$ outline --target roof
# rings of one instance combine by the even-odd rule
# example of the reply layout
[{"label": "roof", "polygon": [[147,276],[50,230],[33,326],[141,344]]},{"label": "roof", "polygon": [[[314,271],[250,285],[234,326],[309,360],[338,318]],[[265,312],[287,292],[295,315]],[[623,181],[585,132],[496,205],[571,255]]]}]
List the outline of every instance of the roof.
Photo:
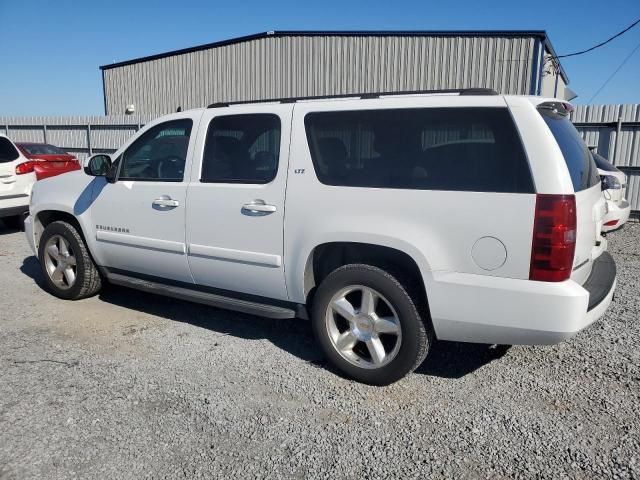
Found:
[{"label": "roof", "polygon": [[450,96],[454,95],[471,96],[498,96],[502,98],[525,98],[535,106],[544,102],[556,102],[567,103],[567,101],[559,98],[551,97],[543,97],[535,95],[526,95],[500,94],[491,89],[472,89],[431,90],[413,91],[396,91],[373,93],[357,93],[302,97],[293,97],[223,102],[212,103],[206,107],[199,107],[177,112],[173,112],[162,117],[172,116],[180,117],[179,113],[205,111],[210,109],[275,104],[288,104],[300,102],[322,102],[358,100],[388,100],[412,98],[421,98],[433,96]]},{"label": "roof", "polygon": [[[495,30],[433,31],[424,30],[392,31],[363,31],[268,31],[224,40],[196,46],[128,60],[100,66],[101,71],[169,57],[236,44],[249,41],[275,37],[296,37],[305,36],[309,37],[326,36],[367,36],[388,37],[392,36],[433,37],[451,37],[455,36],[476,37],[512,37],[517,38],[534,37],[542,40],[546,48],[553,56],[557,56],[545,30]],[[560,73],[566,83],[570,82],[563,68],[559,65]]]}]

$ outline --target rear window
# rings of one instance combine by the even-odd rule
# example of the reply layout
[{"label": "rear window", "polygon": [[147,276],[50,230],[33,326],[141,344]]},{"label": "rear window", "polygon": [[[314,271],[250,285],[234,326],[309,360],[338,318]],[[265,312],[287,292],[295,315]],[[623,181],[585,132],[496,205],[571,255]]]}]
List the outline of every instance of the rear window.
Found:
[{"label": "rear window", "polygon": [[307,137],[316,174],[321,182],[328,185],[408,189],[533,193],[534,189],[526,156],[509,112],[504,108],[430,108],[426,109],[397,109],[321,112],[308,113],[305,118]]},{"label": "rear window", "polygon": [[68,153],[55,146],[47,144],[19,144],[28,154],[33,155],[63,155]]},{"label": "rear window", "polygon": [[0,163],[11,162],[19,158],[19,153],[8,138],[4,137],[0,137]]},{"label": "rear window", "polygon": [[601,182],[597,173],[597,168],[587,147],[579,133],[566,115],[558,113],[552,109],[546,108],[540,108],[539,111],[554,137],[562,152],[569,171],[575,192],[581,191],[594,186]]},{"label": "rear window", "polygon": [[593,153],[593,158],[598,169],[605,171],[614,172],[620,171],[610,163],[607,159],[596,153]]}]

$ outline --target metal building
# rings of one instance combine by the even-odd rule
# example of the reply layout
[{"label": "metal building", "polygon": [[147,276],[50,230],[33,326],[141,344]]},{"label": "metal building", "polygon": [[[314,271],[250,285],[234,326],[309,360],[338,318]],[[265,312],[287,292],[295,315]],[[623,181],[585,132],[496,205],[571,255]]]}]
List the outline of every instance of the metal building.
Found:
[{"label": "metal building", "polygon": [[576,95],[567,88],[568,81],[545,31],[476,31],[328,32],[272,31],[102,66],[105,115],[125,114],[128,106],[133,105],[136,114],[160,115],[182,109],[200,107],[215,102],[371,92],[480,87],[492,88],[501,93],[520,94],[536,94],[571,99]]}]

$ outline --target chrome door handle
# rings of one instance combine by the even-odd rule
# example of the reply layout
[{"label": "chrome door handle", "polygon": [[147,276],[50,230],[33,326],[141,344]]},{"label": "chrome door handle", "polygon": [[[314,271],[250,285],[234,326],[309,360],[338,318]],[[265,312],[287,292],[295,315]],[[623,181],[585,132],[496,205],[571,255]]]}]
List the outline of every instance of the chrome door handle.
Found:
[{"label": "chrome door handle", "polygon": [[262,200],[254,200],[254,201],[247,203],[243,205],[241,210],[243,214],[251,216],[264,216],[276,212],[277,209],[276,206],[267,204]]},{"label": "chrome door handle", "polygon": [[180,206],[180,202],[176,200],[171,199],[168,195],[163,195],[152,202],[154,206],[165,207],[172,208]]}]

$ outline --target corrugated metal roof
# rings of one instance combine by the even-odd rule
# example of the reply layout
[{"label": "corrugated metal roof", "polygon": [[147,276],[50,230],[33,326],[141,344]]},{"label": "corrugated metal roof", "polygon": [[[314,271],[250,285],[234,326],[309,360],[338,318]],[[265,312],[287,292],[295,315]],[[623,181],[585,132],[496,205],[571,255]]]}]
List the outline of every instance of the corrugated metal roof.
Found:
[{"label": "corrugated metal roof", "polygon": [[[271,37],[314,36],[338,36],[353,37],[368,36],[391,37],[454,37],[533,37],[541,39],[551,54],[557,56],[545,30],[477,30],[447,31],[409,30],[407,31],[270,31],[258,33],[191,47],[114,63],[100,66],[101,71],[139,63],[205,50]],[[567,85],[569,81],[565,71],[560,64],[560,72]]]},{"label": "corrugated metal roof", "polygon": [[137,112],[159,114],[175,111],[178,106],[187,109],[205,106],[216,102],[245,101],[310,96],[480,87],[491,88],[503,94],[526,94],[531,93],[533,56],[541,39],[529,36],[505,37],[475,36],[366,36],[289,35],[236,43],[219,48],[206,49],[129,65],[125,67],[103,70],[108,114],[125,112],[126,105],[135,104]]}]

